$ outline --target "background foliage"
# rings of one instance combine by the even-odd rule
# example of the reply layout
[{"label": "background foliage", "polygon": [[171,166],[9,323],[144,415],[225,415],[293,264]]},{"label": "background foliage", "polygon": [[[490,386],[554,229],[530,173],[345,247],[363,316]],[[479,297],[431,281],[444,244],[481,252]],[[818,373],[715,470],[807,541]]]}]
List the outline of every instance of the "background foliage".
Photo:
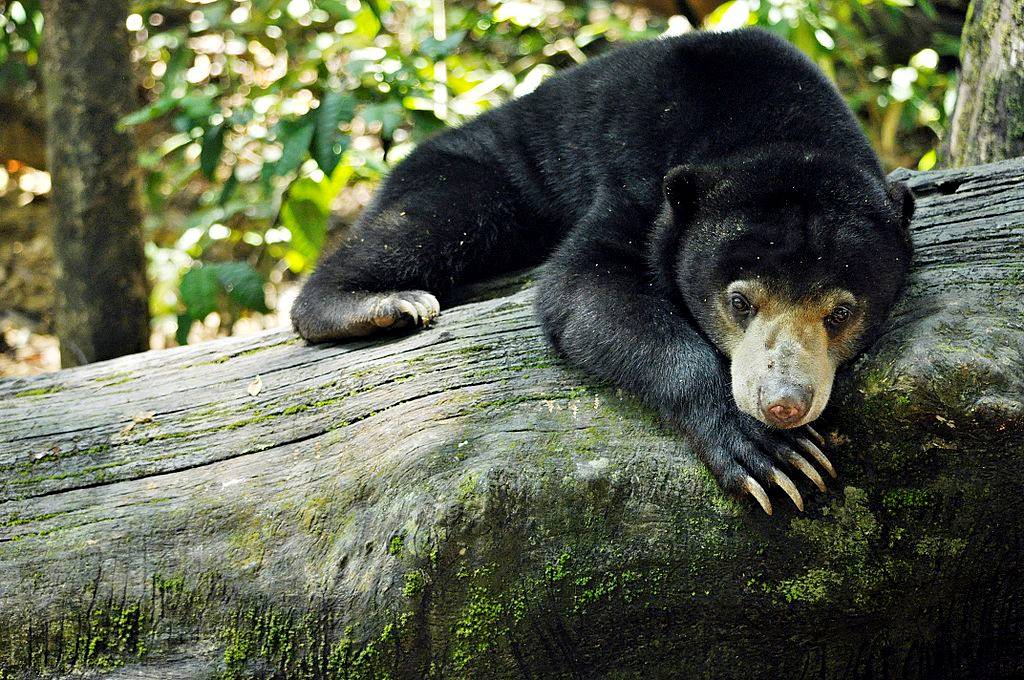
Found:
[{"label": "background foliage", "polygon": [[[685,20],[655,16],[642,7],[591,0],[569,5],[556,0],[525,1],[353,0],[144,0],[135,3],[127,26],[135,35],[141,106],[121,124],[136,128],[140,139],[148,256],[154,287],[151,307],[156,321],[185,343],[196,320],[227,332],[240,317],[267,312],[283,287],[311,268],[330,236],[352,220],[388,167],[403,158],[422,138],[532,89],[557,69],[584,60],[616,43],[685,30]],[[717,31],[755,23],[780,33],[814,58],[840,86],[887,165],[931,166],[953,104],[957,38],[932,32],[920,46],[902,39],[909,12],[935,13],[928,0],[736,0],[720,6],[704,23]],[[41,18],[38,0],[0,1],[0,90],[36,79]]]}]

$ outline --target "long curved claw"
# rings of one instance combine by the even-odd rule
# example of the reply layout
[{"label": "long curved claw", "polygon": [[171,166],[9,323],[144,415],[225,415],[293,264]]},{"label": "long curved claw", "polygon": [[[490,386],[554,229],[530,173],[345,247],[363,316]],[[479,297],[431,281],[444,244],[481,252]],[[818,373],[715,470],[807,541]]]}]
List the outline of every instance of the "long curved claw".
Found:
[{"label": "long curved claw", "polygon": [[807,439],[800,437],[796,441],[806,453],[810,454],[830,475],[833,479],[837,477],[836,471],[831,463],[821,450],[813,443]]},{"label": "long curved claw", "polygon": [[772,468],[772,481],[776,484],[791,498],[798,510],[802,512],[804,508],[802,497],[793,483],[787,475],[776,468]]},{"label": "long curved claw", "polygon": [[819,447],[823,447],[826,443],[825,438],[809,425],[805,425],[804,428],[811,436]]},{"label": "long curved claw", "polygon": [[773,510],[771,502],[762,486],[752,477],[748,475],[744,478],[742,486],[760,505],[767,515],[772,515]]},{"label": "long curved claw", "polygon": [[821,477],[809,462],[808,462],[801,456],[794,452],[790,452],[788,456],[788,460],[817,486],[822,493],[827,490],[824,482]]}]

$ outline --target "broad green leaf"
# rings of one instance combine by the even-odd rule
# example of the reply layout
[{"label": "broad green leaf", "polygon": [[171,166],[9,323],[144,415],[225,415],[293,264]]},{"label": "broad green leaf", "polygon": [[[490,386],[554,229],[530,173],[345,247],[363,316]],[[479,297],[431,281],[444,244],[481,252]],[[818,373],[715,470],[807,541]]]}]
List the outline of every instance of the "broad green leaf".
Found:
[{"label": "broad green leaf", "polygon": [[353,97],[345,93],[333,91],[325,94],[317,110],[316,127],[311,149],[312,155],[323,172],[328,175],[332,174],[340,159],[341,155],[348,144],[348,138],[341,135],[339,131],[339,124],[351,120],[354,110],[355,101]]},{"label": "broad green leaf", "polygon": [[217,201],[218,205],[223,207],[232,199],[237,191],[239,184],[237,177],[233,171],[232,173],[225,182],[218,197]]},{"label": "broad green leaf", "polygon": [[166,114],[174,108],[177,101],[169,97],[162,97],[148,105],[121,118],[117,123],[118,127],[122,129],[133,126],[159,118]]},{"label": "broad green leaf", "polygon": [[355,28],[354,34],[364,39],[367,45],[380,32],[381,24],[379,13],[375,11],[376,5],[372,3],[366,3],[353,17]]},{"label": "broad green leaf", "polygon": [[175,334],[175,339],[178,344],[183,346],[188,343],[188,336],[195,319],[187,314],[180,314],[177,318],[177,326]]},{"label": "broad green leaf", "polygon": [[217,99],[219,93],[216,88],[208,87],[201,91],[188,94],[177,101],[177,105],[190,127],[199,126],[204,126],[208,120],[214,113],[218,113],[220,109]]},{"label": "broad green leaf", "polygon": [[461,44],[466,35],[466,31],[460,30],[453,33],[443,40],[439,41],[432,37],[429,37],[423,40],[420,45],[420,51],[429,58],[434,61],[442,59],[450,54]]},{"label": "broad green leaf", "polygon": [[213,271],[228,297],[244,308],[264,313],[269,311],[266,305],[262,277],[252,266],[244,262],[233,262],[208,265]]},{"label": "broad green leaf", "polygon": [[335,177],[346,173],[336,171],[332,178],[317,182],[310,178],[303,178],[293,182],[289,189],[288,200],[309,200],[316,204],[321,211],[327,213],[340,186],[336,186]]},{"label": "broad green leaf", "polygon": [[213,179],[223,150],[225,133],[225,123],[220,123],[205,130],[202,137],[202,146],[200,156],[200,168],[203,175],[208,179]]},{"label": "broad green leaf", "polygon": [[368,105],[363,109],[362,116],[365,120],[373,122],[380,122],[382,126],[382,133],[384,137],[389,138],[393,135],[394,131],[401,125],[404,120],[404,108],[400,102],[396,101],[389,101],[378,104],[372,104]]},{"label": "broad green leaf", "polygon": [[274,174],[279,176],[288,174],[298,169],[306,157],[316,128],[316,110],[313,110],[300,118],[281,122],[278,128],[278,136],[283,145],[282,154],[275,165]]},{"label": "broad green leaf", "polygon": [[188,67],[193,63],[195,53],[184,44],[183,45],[173,51],[168,61],[164,78],[165,83],[172,85],[178,80],[182,78]]},{"label": "broad green leaf", "polygon": [[179,287],[180,296],[186,308],[185,313],[190,319],[201,320],[216,309],[217,303],[217,297],[220,286],[216,273],[212,266],[204,266],[200,265],[187,271],[181,280]]},{"label": "broad green leaf", "polygon": [[282,206],[281,217],[282,223],[288,228],[292,235],[291,242],[292,247],[302,255],[306,260],[311,262],[315,260],[323,246],[327,231],[328,213],[313,200],[291,198]]}]

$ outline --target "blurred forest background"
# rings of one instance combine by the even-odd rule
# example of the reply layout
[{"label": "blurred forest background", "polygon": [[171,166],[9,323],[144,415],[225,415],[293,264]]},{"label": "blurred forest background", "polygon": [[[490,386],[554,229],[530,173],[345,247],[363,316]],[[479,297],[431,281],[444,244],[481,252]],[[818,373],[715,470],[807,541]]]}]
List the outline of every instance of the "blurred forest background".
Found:
[{"label": "blurred forest background", "polygon": [[[583,61],[619,43],[694,29],[725,30],[756,24],[780,33],[812,57],[839,85],[887,167],[930,168],[938,162],[954,105],[960,36],[967,0],[698,0],[637,3],[498,0],[138,0],[122,20],[130,40],[135,96],[118,125],[134,134],[138,155],[141,232],[149,278],[150,346],[158,348],[286,324],[288,307],[300,277],[311,270],[319,252],[351,223],[384,173],[425,137],[533,89],[556,70]],[[60,368],[54,329],[54,262],[49,238],[54,222],[45,140],[47,132],[40,54],[44,22],[39,0],[0,1],[0,375],[21,375]]]}]

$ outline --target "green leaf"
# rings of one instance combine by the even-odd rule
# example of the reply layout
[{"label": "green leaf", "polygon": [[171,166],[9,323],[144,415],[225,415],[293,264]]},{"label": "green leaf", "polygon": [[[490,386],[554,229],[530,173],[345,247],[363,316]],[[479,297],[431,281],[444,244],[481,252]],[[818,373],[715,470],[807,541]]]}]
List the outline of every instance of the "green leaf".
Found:
[{"label": "green leaf", "polygon": [[224,144],[225,130],[225,126],[223,122],[205,130],[202,137],[202,146],[200,156],[200,169],[205,177],[212,180],[219,163]]},{"label": "green leaf", "polygon": [[187,47],[187,43],[181,46],[171,52],[170,57],[167,62],[167,67],[163,79],[166,84],[171,85],[175,84],[179,80],[183,80],[184,73],[193,62],[195,56],[193,51]]},{"label": "green leaf", "polygon": [[234,197],[239,185],[239,181],[233,171],[232,173],[225,182],[218,197],[217,202],[218,205],[223,207]]},{"label": "green leaf", "polygon": [[175,334],[175,339],[178,345],[188,345],[188,335],[195,320],[187,314],[180,314],[177,318],[177,326]]},{"label": "green leaf", "polygon": [[282,142],[283,146],[282,155],[275,165],[274,174],[279,176],[288,174],[297,170],[306,157],[316,128],[316,110],[312,110],[297,120],[280,121],[278,128],[278,137]]},{"label": "green leaf", "polygon": [[371,2],[364,5],[352,16],[355,26],[354,34],[364,40],[366,44],[370,44],[372,40],[381,31],[381,18],[375,4]]},{"label": "green leaf", "polygon": [[179,344],[185,344],[193,321],[200,321],[217,309],[222,293],[229,299],[243,308],[265,313],[269,311],[266,304],[262,277],[252,266],[244,262],[223,263],[200,265],[186,272],[179,285],[179,291],[185,310],[178,318],[178,328],[175,336]]},{"label": "green leaf", "polygon": [[264,313],[268,311],[265,300],[263,277],[250,265],[244,262],[234,262],[232,263],[222,263],[207,266],[216,274],[217,279],[230,299],[244,308]]},{"label": "green leaf", "polygon": [[314,158],[323,172],[329,176],[337,165],[344,150],[348,144],[348,138],[341,135],[338,128],[340,123],[351,120],[355,102],[353,96],[340,92],[333,91],[325,94],[317,110],[316,127],[311,149]]},{"label": "green leaf", "polygon": [[220,287],[218,279],[213,266],[200,266],[188,270],[180,281],[179,288],[180,295],[186,309],[184,314],[194,320],[201,320],[216,309],[217,303],[217,297]]},{"label": "green leaf", "polygon": [[401,103],[396,101],[389,101],[384,103],[367,105],[363,110],[362,117],[369,122],[380,122],[382,126],[382,133],[384,137],[391,138],[395,130],[404,122],[405,110]]},{"label": "green leaf", "polygon": [[938,17],[938,12],[930,0],[917,0],[917,5],[930,20],[935,21]]},{"label": "green leaf", "polygon": [[289,198],[282,207],[281,220],[291,233],[291,246],[310,262],[315,261],[323,246],[326,235],[328,222],[328,213],[324,210],[313,200]]},{"label": "green leaf", "polygon": [[117,123],[118,127],[122,129],[160,118],[174,108],[177,101],[169,97],[162,97],[148,105],[121,118]]},{"label": "green leaf", "polygon": [[221,112],[217,101],[218,93],[216,89],[208,86],[201,91],[187,94],[177,101],[177,106],[182,112],[183,117],[188,121],[188,127],[204,126],[212,114]]},{"label": "green leaf", "polygon": [[452,53],[462,42],[466,35],[466,30],[460,30],[453,33],[443,40],[437,40],[433,37],[429,37],[423,40],[420,45],[420,51],[432,61],[436,61],[445,57]]}]

